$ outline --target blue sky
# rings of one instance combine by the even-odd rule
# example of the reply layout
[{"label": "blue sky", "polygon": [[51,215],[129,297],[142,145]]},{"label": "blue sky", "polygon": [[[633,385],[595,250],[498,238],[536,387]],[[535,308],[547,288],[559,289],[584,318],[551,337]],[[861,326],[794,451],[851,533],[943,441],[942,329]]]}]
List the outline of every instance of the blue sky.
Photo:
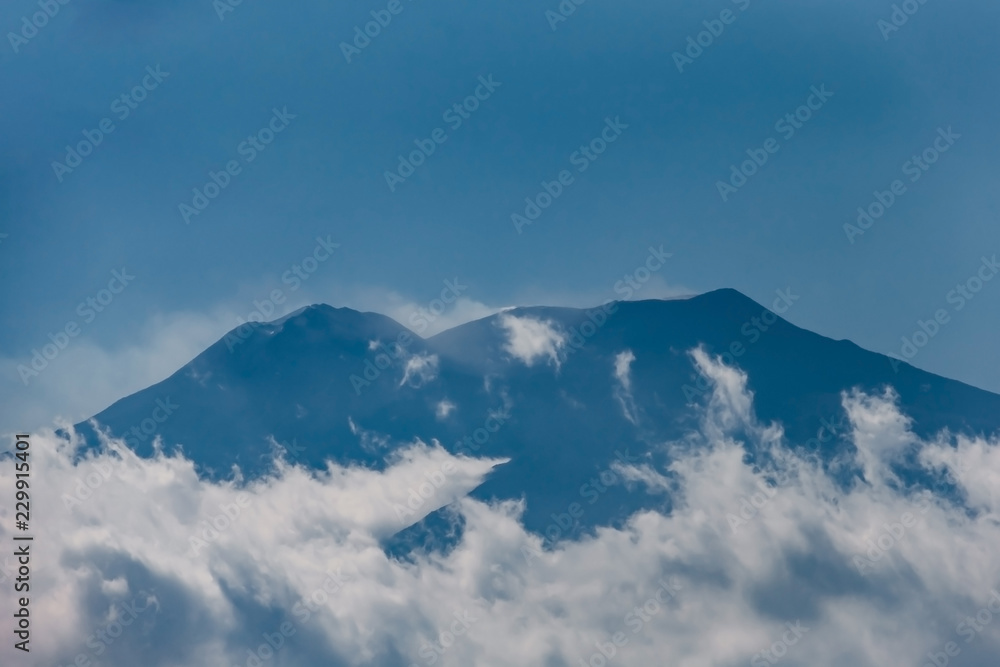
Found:
[{"label": "blue sky", "polygon": [[[634,456],[598,469],[664,506],[548,547],[522,523],[527,496],[487,503],[470,496],[504,460],[487,448],[476,458],[451,453],[437,442],[382,443],[380,427],[347,421],[362,446],[385,455],[385,467],[336,464],[317,472],[281,458],[272,473],[249,481],[208,479],[178,450],[143,459],[107,440],[89,456],[45,428],[58,418],[74,422],[163,379],[251,315],[275,318],[315,301],[384,313],[426,335],[513,305],[593,306],[614,298],[668,298],[732,286],[807,329],[884,353],[909,356],[917,366],[1000,393],[995,344],[1000,321],[997,90],[999,5],[985,0],[714,0],[692,3],[551,0],[457,3],[402,0],[279,3],[251,0],[6,0],[0,8],[0,434],[29,433],[39,550],[31,618],[60,630],[34,647],[47,664],[268,664],[584,664],[655,664],[669,654],[686,664],[775,664],[858,665],[959,660],[970,667],[996,665],[1000,604],[998,438],[914,435],[894,393],[841,395],[845,446],[830,463],[807,455],[757,416],[751,378],[697,350],[691,356],[712,393],[689,411],[693,430],[677,442],[650,444],[671,454],[669,469]],[[454,546],[398,560],[385,545],[444,506],[460,528]],[[627,420],[643,438],[645,427],[630,410],[632,349],[604,371]],[[531,328],[514,348],[526,366],[549,351]],[[900,484],[899,465],[905,462],[928,484]],[[368,28],[373,34],[346,58],[344,45]],[[12,555],[0,558],[0,584],[14,575]],[[14,468],[0,465],[0,487],[14,489]],[[14,646],[2,644],[0,663],[13,664]],[[859,207],[873,218],[854,231]]]},{"label": "blue sky", "polygon": [[[661,245],[673,257],[633,298],[660,297],[731,286],[768,305],[776,290],[789,288],[801,297],[784,316],[800,326],[884,353],[901,354],[901,340],[942,309],[948,317],[912,361],[913,365],[1000,392],[995,342],[1000,320],[1000,280],[988,283],[959,309],[948,293],[981,272],[982,260],[1000,252],[995,80],[1000,9],[991,2],[930,0],[886,39],[877,22],[891,19],[892,2],[704,2],[682,7],[590,0],[553,28],[545,12],[558,10],[558,2],[494,2],[455,6],[402,0],[387,25],[347,62],[341,44],[391,3],[300,3],[293,7],[247,0],[221,16],[209,0],[151,3],[72,0],[25,42],[7,37],[40,8],[36,2],[12,0],[0,8],[3,134],[0,173],[0,357],[3,430],[61,415],[75,420],[164,377],[231,328],[277,288],[284,297],[275,314],[318,300],[405,317],[440,295],[445,280],[460,279],[464,301],[440,326],[513,304],[590,305],[621,296],[613,286]],[[41,374],[24,384],[16,369],[71,322],[81,329]],[[898,178],[906,187],[881,218],[851,242],[843,229]],[[724,202],[717,185],[772,137],[779,149]],[[511,218],[566,169],[573,179],[533,223],[516,230]],[[441,128],[446,139],[401,183],[389,188],[384,174]],[[179,209],[234,159],[239,172],[188,224]],[[69,174],[52,166],[107,117],[115,127]],[[958,137],[914,183],[902,169],[949,128]],[[823,86],[831,95],[791,137],[774,125]],[[339,245],[296,290],[281,277],[317,250],[317,237]],[[98,297],[121,268],[135,276],[91,322],[77,304]],[[722,31],[680,72],[674,56],[703,30]],[[600,137],[610,118],[621,129],[603,153],[581,163],[578,150]],[[276,109],[284,115],[271,143],[251,151],[243,142],[271,124]],[[444,113],[462,101],[476,108],[458,126]],[[496,82],[488,95],[479,77]]]}]

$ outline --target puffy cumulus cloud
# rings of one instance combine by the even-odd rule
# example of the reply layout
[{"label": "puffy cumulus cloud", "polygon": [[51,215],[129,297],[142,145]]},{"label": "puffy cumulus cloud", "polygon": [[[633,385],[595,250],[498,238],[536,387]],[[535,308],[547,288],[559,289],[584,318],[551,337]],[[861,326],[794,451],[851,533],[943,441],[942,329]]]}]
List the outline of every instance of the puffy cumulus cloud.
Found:
[{"label": "puffy cumulus cloud", "polygon": [[[33,500],[36,510],[31,609],[39,639],[32,648],[39,663],[65,665],[81,654],[107,665],[471,665],[748,665],[959,665],[993,667],[1000,652],[1000,508],[990,491],[1000,473],[1000,441],[942,435],[926,443],[912,436],[891,395],[842,397],[855,440],[847,461],[859,473],[846,482],[833,476],[816,457],[797,454],[775,426],[757,424],[743,375],[695,353],[715,387],[696,431],[678,447],[666,468],[618,463],[639,498],[650,490],[671,495],[671,511],[638,510],[620,527],[600,527],[581,539],[543,546],[543,537],[525,531],[520,517],[529,498],[482,503],[465,495],[502,461],[458,457],[418,441],[397,451],[384,471],[335,466],[314,472],[279,461],[272,476],[252,481],[207,482],[182,455],[139,459],[113,441],[105,452],[74,461],[73,445],[43,434],[33,438]],[[465,527],[448,552],[417,552],[404,561],[387,556],[381,541],[450,501],[446,513]],[[919,464],[926,476],[953,485],[955,493],[933,495],[892,470],[903,459]],[[13,493],[13,466],[0,466],[0,494]],[[10,642],[2,643],[0,660],[14,659]],[[10,530],[9,511],[0,528]]]},{"label": "puffy cumulus cloud", "polygon": [[[354,660],[363,655],[388,655],[385,633],[370,637],[370,630],[393,618],[419,617],[428,603],[404,592],[408,586],[420,586],[421,574],[387,560],[379,542],[475,487],[499,461],[452,457],[439,447],[418,442],[395,453],[384,472],[334,466],[312,472],[278,459],[274,475],[254,481],[203,482],[188,459],[160,454],[150,460],[137,457],[119,442],[110,441],[105,452],[74,462],[74,445],[49,434],[32,437],[32,493],[35,515],[30,608],[37,632],[47,636],[30,647],[39,664],[69,664],[82,654],[98,664],[229,665],[246,663],[245,647],[256,650],[265,633],[281,632],[281,623],[288,621],[296,631],[280,664],[299,664],[314,655],[334,661],[342,650]],[[372,617],[352,617],[350,599],[370,596]],[[336,604],[320,605],[314,600],[331,595],[331,579],[344,589]],[[13,496],[12,466],[6,464],[0,485]],[[3,577],[13,577],[16,563],[11,558],[3,562]],[[16,655],[5,641],[2,663]]]},{"label": "puffy cumulus cloud", "polygon": [[519,317],[505,312],[499,319],[499,324],[506,330],[507,338],[504,347],[505,351],[530,367],[538,360],[547,357],[549,361],[559,366],[559,351],[565,346],[566,336],[554,323],[525,316]]}]

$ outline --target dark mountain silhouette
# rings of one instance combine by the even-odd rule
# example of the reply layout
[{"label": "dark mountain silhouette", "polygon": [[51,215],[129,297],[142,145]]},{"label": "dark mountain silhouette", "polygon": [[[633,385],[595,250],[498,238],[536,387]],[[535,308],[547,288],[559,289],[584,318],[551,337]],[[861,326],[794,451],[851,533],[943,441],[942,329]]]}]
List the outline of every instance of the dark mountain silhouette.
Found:
[{"label": "dark mountain silhouette", "polygon": [[[586,509],[576,530],[620,519],[640,507],[666,503],[666,497],[631,492],[621,483],[607,484],[614,476],[609,467],[615,460],[664,463],[662,444],[697,427],[691,405],[703,401],[707,385],[698,377],[689,352],[699,345],[747,371],[759,420],[781,422],[791,443],[812,443],[825,457],[846,446],[841,393],[856,387],[872,393],[893,386],[916,431],[924,436],[945,428],[960,432],[991,433],[1000,428],[1000,396],[902,364],[896,370],[887,357],[800,329],[735,290],[724,289],[683,300],[619,302],[588,310],[550,307],[516,308],[422,339],[386,316],[323,305],[313,305],[277,321],[235,330],[164,381],[120,400],[93,418],[101,427],[126,438],[141,455],[151,455],[153,435],[161,436],[167,449],[179,445],[207,476],[227,477],[235,464],[249,477],[270,469],[275,451],[271,439],[284,445],[287,458],[318,467],[327,459],[381,468],[390,451],[417,438],[429,443],[436,440],[451,451],[510,458],[473,494],[481,498],[527,498],[526,526],[540,532],[552,526],[574,501]],[[539,356],[530,367],[507,351],[509,317],[546,322],[568,339],[557,359]],[[632,356],[629,397],[614,376],[617,356],[630,351]],[[76,427],[93,443],[97,442],[90,423]],[[164,417],[165,400],[175,407]]]}]

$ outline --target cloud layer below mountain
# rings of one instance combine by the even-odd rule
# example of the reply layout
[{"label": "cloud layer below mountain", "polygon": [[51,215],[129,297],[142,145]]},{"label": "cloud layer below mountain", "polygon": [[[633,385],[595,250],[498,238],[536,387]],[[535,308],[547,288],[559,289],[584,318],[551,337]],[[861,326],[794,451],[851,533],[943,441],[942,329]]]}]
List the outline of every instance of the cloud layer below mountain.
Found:
[{"label": "cloud layer below mountain", "polygon": [[[74,462],[76,444],[43,433],[32,437],[33,552],[31,589],[32,657],[40,664],[232,666],[311,665],[594,665],[936,665],[993,666],[1000,649],[1000,499],[994,491],[1000,478],[1000,442],[942,435],[930,442],[914,437],[892,394],[843,396],[853,443],[832,464],[786,441],[779,425],[757,423],[745,375],[695,350],[694,358],[715,389],[701,410],[701,427],[682,441],[661,444],[672,456],[669,468],[616,466],[635,494],[669,493],[671,512],[639,511],[621,528],[602,527],[589,537],[548,548],[518,522],[524,499],[487,504],[465,496],[504,460],[453,457],[436,442],[415,441],[400,448],[384,471],[332,465],[314,472],[280,459],[266,479],[203,481],[181,453],[142,460],[111,440],[102,453]],[[460,541],[447,553],[420,553],[409,563],[386,556],[381,541],[444,505],[465,524]],[[912,461],[947,495],[913,487],[897,476],[895,462]],[[13,497],[13,464],[0,466],[0,493]],[[6,587],[16,565],[9,556],[2,569]],[[14,518],[8,512],[0,523],[5,541]],[[15,656],[9,641],[0,650],[5,664]]]}]

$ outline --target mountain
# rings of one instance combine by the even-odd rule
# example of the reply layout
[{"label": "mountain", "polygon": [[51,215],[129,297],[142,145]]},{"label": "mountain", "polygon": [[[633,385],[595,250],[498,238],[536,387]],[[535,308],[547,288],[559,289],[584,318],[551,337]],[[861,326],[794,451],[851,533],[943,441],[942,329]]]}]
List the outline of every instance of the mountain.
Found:
[{"label": "mountain", "polygon": [[[380,468],[394,449],[417,438],[427,443],[437,440],[450,451],[510,459],[472,494],[484,498],[526,498],[525,526],[542,532],[571,503],[598,494],[605,500],[592,506],[576,530],[617,521],[639,508],[665,502],[662,497],[629,492],[609,468],[617,460],[665,462],[664,442],[681,437],[694,427],[691,404],[705,401],[708,384],[699,376],[689,352],[699,346],[747,372],[759,420],[781,422],[791,443],[811,443],[827,459],[846,446],[841,393],[856,388],[877,393],[892,385],[917,434],[928,435],[946,427],[956,432],[991,433],[1000,429],[1000,396],[902,364],[844,341],[835,341],[797,327],[735,290],[725,289],[682,300],[613,302],[591,309],[529,307],[510,309],[423,339],[385,316],[323,305],[309,306],[278,321],[237,328],[167,379],[121,400],[92,418],[100,427],[124,438],[142,455],[151,455],[153,437],[159,435],[168,449],[178,444],[207,477],[228,477],[235,464],[250,478],[270,469],[277,441],[290,459],[320,467],[326,459]],[[92,444],[97,441],[91,424],[76,425]],[[781,298],[770,306],[785,310]]]}]

